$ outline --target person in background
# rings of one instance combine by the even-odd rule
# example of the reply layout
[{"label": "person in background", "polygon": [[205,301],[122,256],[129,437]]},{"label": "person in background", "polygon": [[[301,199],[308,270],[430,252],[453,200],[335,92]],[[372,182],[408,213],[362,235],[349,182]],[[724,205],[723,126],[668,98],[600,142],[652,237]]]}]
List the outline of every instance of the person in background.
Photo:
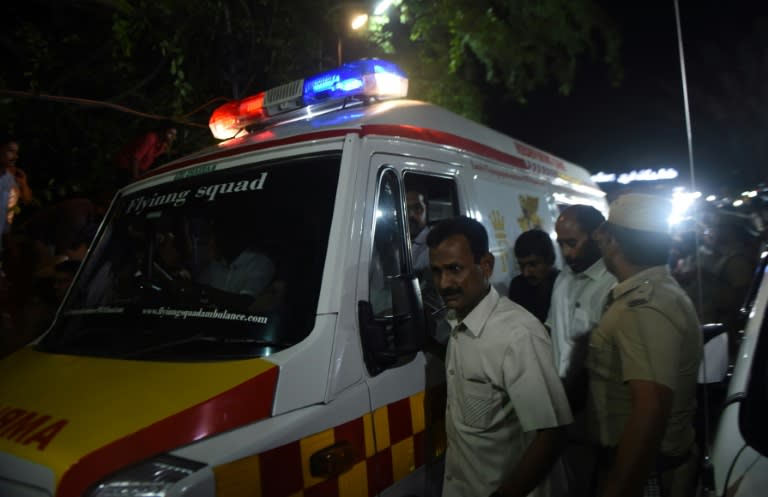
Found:
[{"label": "person in background", "polygon": [[29,185],[27,175],[24,171],[17,166],[20,150],[20,146],[18,142],[12,139],[7,139],[3,145],[6,164],[6,170],[14,177],[16,184],[14,195],[13,208],[9,210],[9,222],[13,223],[13,218],[18,208],[18,203],[27,206],[37,202]]},{"label": "person in background", "polygon": [[600,448],[598,471],[598,496],[603,497],[631,497],[646,494],[680,497],[694,495],[697,452],[692,421],[696,405],[696,381],[702,354],[702,337],[695,309],[688,296],[671,275],[667,264],[671,242],[667,220],[672,203],[653,195],[631,193],[620,196],[611,204],[608,219],[598,231],[597,238],[606,267],[619,281],[612,290],[607,307],[598,325],[591,333],[587,363],[589,382],[587,415],[590,437]]},{"label": "person in background", "polygon": [[119,187],[138,179],[141,175],[152,167],[159,156],[168,152],[177,136],[177,128],[170,124],[164,124],[157,128],[141,135],[126,145],[117,156],[118,178]]},{"label": "person in background", "polygon": [[14,192],[18,192],[18,187],[13,173],[18,155],[18,145],[16,141],[9,137],[2,137],[0,140],[0,266],[4,258],[3,248],[6,236],[10,229],[9,216],[15,206],[15,202],[10,206],[14,198]]},{"label": "person in background", "polygon": [[449,310],[447,320],[451,327],[446,359],[447,385],[446,431],[447,445],[443,497],[490,496],[563,496],[565,481],[558,460],[564,432],[562,427],[572,421],[566,397],[554,366],[549,338],[542,324],[526,310],[498,293],[490,283],[495,258],[489,251],[487,231],[478,221],[463,216],[444,221],[433,227],[427,239],[434,283]]},{"label": "person in background", "polygon": [[429,252],[426,241],[428,235],[430,230],[427,224],[427,208],[424,196],[422,193],[415,191],[406,191],[406,202],[411,242],[411,251],[414,271],[419,275],[429,267]]},{"label": "person in background", "polygon": [[712,313],[701,320],[704,322],[723,322],[731,333],[736,333],[739,325],[740,311],[748,292],[759,253],[759,243],[756,234],[752,234],[747,220],[723,213],[715,216],[709,229],[714,258],[709,268],[711,272],[713,288],[709,293],[712,298],[704,303],[704,307],[709,308]]},{"label": "person in background", "polygon": [[521,305],[538,318],[541,322],[545,321],[549,310],[554,283],[559,271],[555,266],[555,253],[552,241],[548,233],[540,230],[530,230],[521,234],[515,242],[514,251],[520,271],[519,275],[512,279],[509,288],[508,295],[511,300]]},{"label": "person in background", "polygon": [[550,308],[545,324],[550,329],[555,363],[566,390],[575,421],[568,429],[568,443],[563,454],[571,495],[590,495],[596,456],[586,437],[584,407],[587,375],[584,364],[586,358],[590,331],[599,322],[608,294],[617,281],[607,270],[601,258],[599,249],[593,235],[606,218],[596,209],[586,205],[572,205],[562,211],[556,222],[557,241],[566,264],[558,275],[554,284]]}]

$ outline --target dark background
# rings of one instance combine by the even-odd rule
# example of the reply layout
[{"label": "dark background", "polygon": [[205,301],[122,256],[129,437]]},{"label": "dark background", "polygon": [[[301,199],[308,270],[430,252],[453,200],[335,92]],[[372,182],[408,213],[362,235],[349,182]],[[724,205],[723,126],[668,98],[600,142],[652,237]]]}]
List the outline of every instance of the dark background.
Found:
[{"label": "dark background", "polygon": [[[641,2],[602,2],[621,28],[623,79],[618,87],[612,85],[600,61],[588,61],[580,68],[571,96],[561,96],[548,87],[532,95],[526,105],[509,104],[497,107],[491,119],[491,126],[585,167],[592,172],[618,172],[643,169],[674,168],[680,172],[678,183],[689,183],[689,160],[681,70],[674,4],[672,0]],[[754,188],[768,176],[766,145],[768,98],[768,39],[766,35],[766,7],[748,2],[681,1],[680,14],[692,127],[693,155],[697,188],[705,194],[729,195]]]}]

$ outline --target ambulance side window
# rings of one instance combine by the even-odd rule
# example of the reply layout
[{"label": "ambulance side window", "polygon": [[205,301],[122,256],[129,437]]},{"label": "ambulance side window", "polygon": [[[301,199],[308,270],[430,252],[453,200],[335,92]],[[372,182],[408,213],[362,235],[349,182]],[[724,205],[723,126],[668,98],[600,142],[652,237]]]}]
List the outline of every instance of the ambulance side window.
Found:
[{"label": "ambulance side window", "polygon": [[443,220],[458,216],[460,212],[459,208],[456,181],[452,178],[405,171],[403,181],[406,193],[407,216],[408,228],[410,232],[412,268],[419,281],[423,304],[428,313],[432,315],[444,307],[442,300],[434,286],[429,268],[429,250],[426,244],[426,237],[433,226]]},{"label": "ambulance side window", "polygon": [[418,194],[425,205],[425,220],[428,226],[432,226],[443,220],[460,215],[457,191],[455,180],[450,178],[406,171],[403,177],[403,181],[406,193],[411,195]]},{"label": "ambulance side window", "polygon": [[407,273],[407,264],[405,230],[405,221],[403,213],[403,200],[402,191],[397,173],[392,169],[385,168],[380,175],[375,214],[369,282],[369,296],[374,316],[379,317],[392,315],[392,302],[391,277]]}]

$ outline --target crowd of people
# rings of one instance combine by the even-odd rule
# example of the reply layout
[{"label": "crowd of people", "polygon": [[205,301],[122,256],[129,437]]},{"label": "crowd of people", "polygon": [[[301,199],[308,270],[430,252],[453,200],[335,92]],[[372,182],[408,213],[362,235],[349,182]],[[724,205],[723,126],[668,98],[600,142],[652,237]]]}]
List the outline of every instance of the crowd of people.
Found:
[{"label": "crowd of people", "polygon": [[589,205],[573,205],[562,210],[555,224],[557,242],[565,264],[557,271],[554,245],[548,233],[534,229],[519,236],[513,249],[521,272],[509,285],[509,298],[500,295],[489,281],[495,265],[484,226],[469,217],[454,218],[432,226],[427,235],[431,277],[448,311],[446,319],[451,331],[444,343],[447,377],[447,448],[443,496],[489,495],[494,496],[624,496],[661,495],[669,497],[694,495],[702,460],[697,421],[697,385],[703,353],[701,323],[718,321],[735,331],[736,319],[757,259],[757,247],[725,216],[710,216],[698,247],[697,272],[711,272],[704,280],[703,300],[691,289],[689,253],[682,248],[682,237],[669,231],[670,202],[652,195],[628,192],[611,203],[608,218]]}]

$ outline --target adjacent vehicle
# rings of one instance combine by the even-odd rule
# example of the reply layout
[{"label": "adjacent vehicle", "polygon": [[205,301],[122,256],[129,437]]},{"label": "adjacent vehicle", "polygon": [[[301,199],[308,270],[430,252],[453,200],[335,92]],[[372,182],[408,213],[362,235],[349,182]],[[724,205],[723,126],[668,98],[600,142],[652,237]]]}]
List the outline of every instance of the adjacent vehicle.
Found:
[{"label": "adjacent vehicle", "polygon": [[564,204],[587,203],[607,212],[604,195],[584,169],[435,106],[406,99],[407,79],[401,70],[384,60],[363,60],[223,106],[210,119],[211,130],[223,143],[164,166],[118,193],[51,328],[37,342],[0,361],[0,495],[5,497],[212,496],[439,496],[444,447],[444,363],[422,348],[442,304],[422,291],[430,282],[413,271],[405,194],[417,190],[425,200],[428,225],[459,214],[478,218],[487,228],[496,260],[493,282],[503,293],[516,270],[511,248],[519,233],[536,227],[554,234],[554,220]]},{"label": "adjacent vehicle", "polygon": [[768,276],[768,246],[764,246],[747,302],[743,311],[747,318],[742,340],[719,423],[712,452],[712,461],[716,495],[734,497],[756,497],[765,495],[768,484],[768,429],[765,424],[768,414]]}]

